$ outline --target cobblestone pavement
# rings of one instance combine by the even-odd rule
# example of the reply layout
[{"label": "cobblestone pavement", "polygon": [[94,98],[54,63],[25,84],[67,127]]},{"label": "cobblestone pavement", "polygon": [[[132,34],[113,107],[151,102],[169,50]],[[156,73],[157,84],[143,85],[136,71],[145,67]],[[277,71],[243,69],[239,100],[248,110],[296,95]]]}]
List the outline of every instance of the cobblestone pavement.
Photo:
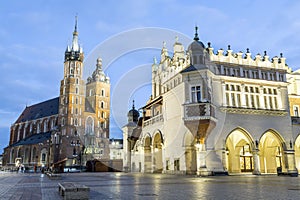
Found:
[{"label": "cobblestone pavement", "polygon": [[1,173],[0,174],[0,199],[19,200],[34,200],[38,199],[49,200],[62,199],[58,193],[58,182],[76,182],[90,187],[90,199],[144,199],[142,200],[154,199],[231,199],[300,199],[300,177],[268,176],[256,176],[252,175],[234,176],[201,177],[189,176],[183,176],[159,174],[141,174],[119,173],[69,173],[62,174],[62,180],[51,180],[42,174],[26,173]]}]

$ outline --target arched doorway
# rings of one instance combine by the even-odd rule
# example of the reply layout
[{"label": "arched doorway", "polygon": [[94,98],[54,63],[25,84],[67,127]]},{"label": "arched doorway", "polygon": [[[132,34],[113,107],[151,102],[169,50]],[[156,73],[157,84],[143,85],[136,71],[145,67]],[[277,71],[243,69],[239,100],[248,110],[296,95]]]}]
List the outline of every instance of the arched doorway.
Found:
[{"label": "arched doorway", "polygon": [[277,173],[277,169],[281,167],[281,170],[285,170],[283,151],[284,149],[283,147],[284,141],[280,135],[274,131],[270,130],[263,134],[260,140],[259,146],[260,152],[260,168],[262,173]]},{"label": "arched doorway", "polygon": [[153,172],[156,173],[161,173],[163,170],[163,166],[162,151],[162,147],[163,141],[162,136],[160,132],[156,132],[153,139]]},{"label": "arched doorway", "polygon": [[152,162],[151,145],[151,139],[150,135],[147,135],[144,140],[144,172],[146,173],[150,173],[152,169]]},{"label": "arched doorway", "polygon": [[294,148],[295,150],[295,161],[296,167],[300,173],[299,168],[300,170],[300,134],[299,134],[296,139],[295,142]]},{"label": "arched doorway", "polygon": [[254,163],[252,151],[254,149],[253,146],[254,143],[252,138],[251,137],[245,130],[241,129],[236,129],[229,134],[226,140],[226,167],[229,173],[236,173],[253,172],[254,168]]},{"label": "arched doorway", "polygon": [[194,136],[189,132],[187,134],[186,132],[184,139],[185,155],[186,173],[189,174],[196,174],[197,170],[197,157],[196,153]]}]

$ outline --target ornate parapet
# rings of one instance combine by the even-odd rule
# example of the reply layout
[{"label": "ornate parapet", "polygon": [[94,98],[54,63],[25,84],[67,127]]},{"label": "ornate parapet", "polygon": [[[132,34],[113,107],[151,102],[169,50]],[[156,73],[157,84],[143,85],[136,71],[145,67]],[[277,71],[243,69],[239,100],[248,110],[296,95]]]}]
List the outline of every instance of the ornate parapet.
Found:
[{"label": "ornate parapet", "polygon": [[226,51],[222,50],[224,49],[219,49],[215,55],[214,50],[210,45],[208,42],[208,46],[207,50],[210,57],[210,60],[213,61],[222,63],[226,63],[234,65],[247,65],[256,67],[269,68],[278,69],[282,69],[290,71],[291,70],[286,64],[286,58],[284,58],[282,53],[281,52],[280,57],[275,56],[270,60],[268,55],[266,51],[265,51],[263,56],[262,56],[258,53],[253,59],[250,52],[248,48],[246,52],[247,53],[239,52],[235,53],[230,49],[230,45],[228,45],[228,50]]},{"label": "ornate parapet", "polygon": [[163,116],[163,114],[159,114],[159,115],[153,117],[143,122],[143,127],[146,127],[154,124],[159,122],[163,122],[164,121]]}]

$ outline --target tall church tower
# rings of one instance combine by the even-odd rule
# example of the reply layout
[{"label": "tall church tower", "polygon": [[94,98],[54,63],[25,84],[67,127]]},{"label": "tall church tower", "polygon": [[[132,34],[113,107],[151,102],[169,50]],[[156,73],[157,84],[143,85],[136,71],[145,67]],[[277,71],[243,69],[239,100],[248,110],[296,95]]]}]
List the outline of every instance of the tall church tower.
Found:
[{"label": "tall church tower", "polygon": [[59,159],[74,157],[78,156],[81,149],[83,139],[84,131],[84,125],[83,114],[85,106],[85,84],[82,78],[83,74],[83,64],[84,54],[82,49],[78,43],[77,20],[76,16],[75,27],[73,34],[73,37],[71,46],[68,45],[65,52],[64,67],[64,77],[61,81],[60,90],[59,115],[60,124],[61,126],[60,130],[61,134],[61,143],[63,144],[59,153]]}]

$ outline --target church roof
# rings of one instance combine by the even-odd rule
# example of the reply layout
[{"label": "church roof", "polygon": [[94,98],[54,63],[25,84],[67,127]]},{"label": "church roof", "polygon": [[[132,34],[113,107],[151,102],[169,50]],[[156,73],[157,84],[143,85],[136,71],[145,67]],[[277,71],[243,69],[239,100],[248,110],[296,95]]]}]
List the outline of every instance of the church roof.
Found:
[{"label": "church roof", "polygon": [[25,108],[24,110],[15,123],[19,123],[33,120],[58,114],[59,106],[59,97],[58,97],[51,99]]},{"label": "church roof", "polygon": [[51,135],[51,132],[46,132],[44,133],[34,134],[13,144],[10,146],[14,146],[27,145],[36,144],[44,142],[46,140],[50,139]]}]

